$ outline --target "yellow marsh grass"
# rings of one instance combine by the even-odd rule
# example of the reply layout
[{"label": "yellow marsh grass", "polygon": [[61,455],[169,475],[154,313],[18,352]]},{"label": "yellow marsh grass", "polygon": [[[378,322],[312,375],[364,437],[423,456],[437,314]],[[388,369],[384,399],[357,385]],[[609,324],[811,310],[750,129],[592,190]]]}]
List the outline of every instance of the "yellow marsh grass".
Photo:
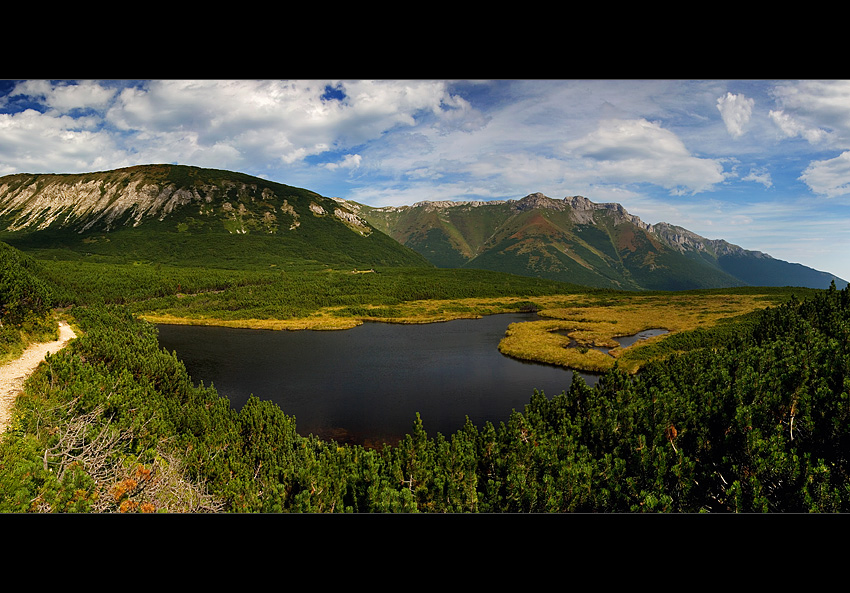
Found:
[{"label": "yellow marsh grass", "polygon": [[[544,320],[512,323],[498,346],[502,353],[515,358],[563,366],[590,372],[603,372],[619,361],[620,367],[629,372],[636,372],[641,364],[622,355],[675,333],[713,325],[720,319],[740,315],[766,306],[765,295],[707,294],[685,294],[643,295],[637,294],[599,295],[585,294],[538,297],[515,297],[412,301],[393,306],[396,316],[369,316],[367,311],[385,309],[380,306],[364,306],[367,315],[341,317],[333,313],[341,308],[325,308],[308,317],[295,319],[249,319],[181,318],[168,315],[141,314],[143,318],[153,323],[203,325],[276,330],[340,330],[352,328],[366,321],[408,324],[436,322],[516,311],[516,302],[534,303]],[[614,341],[615,337],[632,335],[647,329],[667,329],[670,333],[640,342],[625,350]],[[610,355],[597,351],[594,347],[611,347]],[[584,348],[568,347],[571,339]],[[566,331],[569,335],[559,335],[556,331]]]},{"label": "yellow marsh grass", "polygon": [[[720,319],[739,315],[766,307],[764,297],[759,295],[687,295],[666,294],[646,296],[631,295],[612,298],[577,295],[529,299],[541,306],[539,314],[548,319],[511,324],[499,347],[502,353],[516,358],[559,365],[590,372],[604,372],[620,361],[619,366],[629,372],[637,372],[641,363],[622,356],[624,352],[631,351],[647,344],[661,340],[675,333],[713,325]],[[665,329],[670,333],[639,342],[628,349],[620,348],[614,337],[629,336],[648,329]],[[608,354],[592,349],[595,347],[611,348]],[[572,339],[579,347],[568,347]],[[567,332],[563,336],[555,331]]]},{"label": "yellow marsh grass", "polygon": [[230,320],[211,318],[184,318],[167,315],[159,315],[141,314],[140,317],[151,323],[161,324],[211,326],[256,329],[281,330],[338,330],[349,329],[358,325],[363,322],[353,318],[308,318],[279,320],[275,319],[240,319]]},{"label": "yellow marsh grass", "polygon": [[[498,299],[481,299],[477,298],[463,299],[411,301],[392,307],[399,314],[395,316],[340,316],[334,313],[345,307],[326,307],[307,317],[290,319],[222,319],[211,317],[180,317],[169,315],[140,313],[140,317],[152,323],[180,325],[195,325],[277,330],[336,330],[349,329],[368,321],[404,324],[417,324],[447,321],[458,319],[480,318],[485,315],[515,311],[509,307],[511,303],[530,300],[523,298],[506,297]],[[366,305],[362,309],[379,311],[386,307]]]}]

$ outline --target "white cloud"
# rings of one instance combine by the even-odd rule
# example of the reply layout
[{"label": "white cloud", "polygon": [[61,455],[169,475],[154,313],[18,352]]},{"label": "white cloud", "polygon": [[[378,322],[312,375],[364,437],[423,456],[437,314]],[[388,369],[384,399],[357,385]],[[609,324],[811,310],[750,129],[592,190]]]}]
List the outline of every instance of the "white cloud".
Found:
[{"label": "white cloud", "polygon": [[127,165],[128,161],[107,135],[96,131],[81,128],[79,121],[67,116],[51,116],[29,109],[15,114],[0,114],[0,174],[23,172],[39,173],[44,172],[82,172]]},{"label": "white cloud", "polygon": [[768,114],[783,135],[790,138],[800,136],[812,144],[818,143],[824,141],[828,135],[826,131],[818,128],[813,128],[798,120],[793,116],[781,110],[771,110]]},{"label": "white cloud", "polygon": [[850,194],[850,151],[847,151],[832,159],[812,162],[799,178],[809,186],[813,192],[831,198]]},{"label": "white cloud", "polygon": [[757,168],[751,170],[746,176],[742,177],[742,181],[751,181],[762,184],[767,188],[772,187],[773,183],[769,172],[764,168]]},{"label": "white cloud", "polygon": [[717,107],[726,126],[728,133],[734,137],[739,137],[743,135],[744,130],[752,115],[752,111],[754,104],[754,100],[741,95],[737,95],[727,91],[726,95],[717,99]]},{"label": "white cloud", "polygon": [[564,163],[560,160],[520,151],[509,153],[486,154],[469,165],[463,170],[474,178],[480,180],[497,180],[507,188],[514,188],[518,191],[541,191],[541,185],[549,185],[562,179],[565,173]]},{"label": "white cloud", "polygon": [[437,127],[441,134],[445,134],[456,131],[469,132],[480,130],[490,122],[493,118],[473,108],[468,101],[459,96],[447,94],[442,100],[442,109],[436,112],[438,116]]},{"label": "white cloud", "polygon": [[51,93],[53,86],[51,82],[47,80],[28,80],[17,84],[13,90],[8,94],[13,97],[24,95],[43,98]]},{"label": "white cloud", "polygon": [[[194,133],[196,150],[203,150],[216,144],[232,146],[247,162],[272,161],[294,163],[308,156],[353,147],[377,139],[397,127],[411,127],[430,117],[448,128],[466,129],[480,125],[480,116],[462,99],[450,95],[442,81],[313,81],[244,80],[230,81],[166,81],[150,81],[146,86],[124,89],[108,113],[108,120],[119,129],[131,132],[150,142],[166,142],[177,133]],[[327,87],[335,88],[340,98],[325,98]]]},{"label": "white cloud", "polygon": [[[32,150],[0,150],[0,166],[5,171],[38,168],[68,171],[68,155],[78,150],[76,161],[85,169],[92,169],[103,158],[115,157],[114,166],[123,166],[127,161],[119,146],[137,162],[173,162],[246,171],[267,171],[301,165],[306,158],[328,152],[341,153],[396,134],[401,128],[431,130],[428,135],[434,137],[480,129],[488,120],[465,99],[449,92],[446,81],[405,81],[157,80],[138,83],[58,82],[36,80],[19,83],[8,96],[28,105],[36,104],[45,112],[7,118],[5,135],[0,144],[32,146]],[[69,131],[91,130],[101,143],[113,143],[113,150],[89,155],[84,147],[57,134],[32,132],[31,137],[19,137],[24,125]],[[324,165],[324,170],[360,167],[364,157],[357,150],[339,162]],[[79,109],[86,109],[83,117],[63,117]]]},{"label": "white cloud", "polygon": [[725,179],[722,166],[717,160],[694,157],[675,134],[656,123],[642,119],[602,121],[596,130],[577,140],[566,143],[565,148],[569,154],[582,158],[596,174],[610,182],[625,183],[651,183],[667,189],[673,193],[696,193],[708,190]]},{"label": "white cloud", "polygon": [[771,117],[785,134],[791,136],[799,135],[811,142],[829,140],[845,148],[850,147],[850,80],[805,80],[783,82],[776,85],[772,91],[777,103],[777,110],[771,112]]},{"label": "white cloud", "polygon": [[27,95],[42,99],[45,105],[51,109],[63,114],[68,113],[75,109],[100,109],[105,108],[116,93],[114,89],[107,88],[94,81],[81,81],[77,83],[66,83],[54,84],[44,80],[31,80],[18,84],[10,96]]},{"label": "white cloud", "polygon": [[326,169],[332,170],[341,169],[355,169],[359,167],[362,159],[361,155],[357,154],[346,154],[341,162],[327,163],[323,165]]}]

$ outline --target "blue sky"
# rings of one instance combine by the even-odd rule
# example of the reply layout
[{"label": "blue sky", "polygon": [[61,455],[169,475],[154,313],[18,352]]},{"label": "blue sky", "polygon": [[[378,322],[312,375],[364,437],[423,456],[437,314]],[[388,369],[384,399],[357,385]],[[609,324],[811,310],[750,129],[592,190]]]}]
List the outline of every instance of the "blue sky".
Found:
[{"label": "blue sky", "polygon": [[174,163],[232,170],[376,206],[411,204],[421,200],[517,199],[537,191],[555,199],[580,194],[595,202],[617,202],[648,223],[670,222],[712,239],[719,239],[850,279],[850,149],[850,80],[279,80],[38,80],[0,80],[0,174],[88,172],[146,163]]}]

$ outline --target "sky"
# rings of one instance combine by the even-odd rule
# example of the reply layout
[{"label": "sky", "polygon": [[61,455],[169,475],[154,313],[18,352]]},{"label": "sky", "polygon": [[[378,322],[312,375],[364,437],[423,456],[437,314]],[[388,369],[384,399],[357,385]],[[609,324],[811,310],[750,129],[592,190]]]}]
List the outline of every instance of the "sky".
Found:
[{"label": "sky", "polygon": [[533,79],[512,80],[211,80],[4,80],[0,81],[0,174],[94,172],[141,164],[171,163],[236,171],[373,206],[401,206],[424,200],[519,199],[535,191],[556,199],[580,194],[595,202],[616,202],[647,223],[669,222],[711,239],[718,239],[850,279],[850,175],[850,80]]}]

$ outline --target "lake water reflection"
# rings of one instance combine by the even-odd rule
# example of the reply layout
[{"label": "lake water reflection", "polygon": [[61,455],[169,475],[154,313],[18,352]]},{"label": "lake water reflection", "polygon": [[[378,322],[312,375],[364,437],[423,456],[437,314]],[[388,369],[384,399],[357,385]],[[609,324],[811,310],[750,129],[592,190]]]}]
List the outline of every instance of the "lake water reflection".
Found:
[{"label": "lake water reflection", "polygon": [[[213,384],[219,394],[228,398],[234,408],[240,409],[251,395],[276,402],[286,414],[295,416],[298,432],[349,443],[366,444],[394,443],[411,430],[416,412],[420,412],[426,432],[432,436],[439,432],[447,437],[461,428],[467,415],[479,428],[488,420],[496,424],[507,419],[513,409],[522,411],[536,388],[550,397],[570,389],[572,371],[553,366],[520,362],[503,355],[496,348],[510,323],[534,319],[530,314],[504,314],[475,319],[416,325],[372,323],[341,331],[275,331],[193,326],[158,325],[160,346],[177,353],[196,383]],[[590,386],[596,383],[596,376],[582,375]]]}]

